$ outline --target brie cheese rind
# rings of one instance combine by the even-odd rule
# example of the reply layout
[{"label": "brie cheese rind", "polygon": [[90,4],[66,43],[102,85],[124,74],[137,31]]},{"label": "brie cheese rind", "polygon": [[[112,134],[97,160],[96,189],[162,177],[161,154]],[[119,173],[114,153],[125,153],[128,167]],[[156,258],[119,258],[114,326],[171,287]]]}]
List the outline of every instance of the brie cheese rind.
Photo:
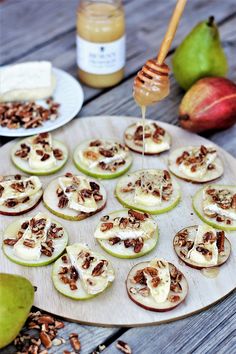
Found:
[{"label": "brie cheese rind", "polygon": [[[5,180],[5,181],[0,182],[0,186],[4,188],[2,191],[0,199],[0,204],[4,204],[5,201],[9,199],[15,199],[20,200],[28,196],[28,197],[32,196],[38,192],[42,187],[42,186],[41,182],[39,178],[35,176],[32,176],[27,178],[18,180],[18,179]],[[15,185],[19,185],[22,186],[22,189],[17,189],[12,187]]]},{"label": "brie cheese rind", "polygon": [[[127,158],[127,148],[116,142],[103,140],[100,140],[101,144],[98,146],[86,146],[86,148],[79,150],[78,154],[80,159],[87,167],[92,168],[99,167],[99,164],[102,163],[107,164],[105,165],[113,164],[116,162],[124,160]],[[100,153],[101,149],[107,150],[111,151],[113,156],[107,157],[103,155]]]},{"label": "brie cheese rind", "polygon": [[50,62],[46,61],[36,61],[34,62],[29,62],[12,65],[7,66],[2,68],[0,72],[0,102],[12,101],[33,100],[42,99],[51,96],[55,87],[56,80],[52,72],[52,66]]},{"label": "brie cheese rind", "polygon": [[[96,211],[98,207],[93,195],[92,194],[87,198],[88,197],[79,198],[79,192],[84,189],[91,190],[91,188],[89,183],[86,177],[81,176],[77,176],[76,179],[80,182],[75,184],[72,177],[59,177],[58,181],[61,188],[68,199],[69,200],[68,205],[69,208],[74,210],[86,213],[88,213]],[[74,190],[70,189],[70,188],[73,184]]]},{"label": "brie cheese rind", "polygon": [[[163,151],[169,150],[171,141],[171,139],[169,135],[163,128],[159,126],[155,123],[147,121],[145,121],[145,130],[144,149],[144,153],[151,154],[155,154],[159,153]],[[142,127],[143,127],[142,123],[138,122],[139,123],[133,124],[126,129],[125,134],[125,141],[127,146],[133,150],[137,152],[142,152],[143,146],[143,131]]]},{"label": "brie cheese rind", "polygon": [[[29,222],[29,224],[27,228],[24,232],[22,237],[16,242],[14,246],[13,245],[15,255],[20,258],[24,260],[28,260],[31,261],[36,260],[36,261],[40,259],[41,253],[41,247],[42,243],[46,241],[48,231],[51,225],[51,221],[47,216],[40,212],[33,219],[37,220],[36,221],[41,219],[45,219],[45,226],[41,234],[35,233],[33,232],[32,227]],[[33,241],[34,243],[34,247],[29,247],[23,244],[28,241]]]},{"label": "brie cheese rind", "polygon": [[[90,250],[87,245],[77,243],[66,248],[67,254],[69,258],[71,263],[75,268],[79,275],[79,279],[81,282],[83,287],[88,294],[97,294],[105,290],[109,283],[114,281],[115,276],[114,274],[114,270],[106,259],[97,253]],[[103,264],[100,274],[96,275],[94,272],[95,267],[102,262]],[[87,259],[91,259],[88,268],[82,266]]]},{"label": "brie cheese rind", "polygon": [[168,297],[170,290],[171,281],[169,267],[169,263],[164,260],[156,258],[149,262],[148,268],[149,267],[151,267],[156,269],[158,273],[159,283],[157,286],[153,285],[152,281],[153,277],[144,269],[144,275],[146,279],[147,285],[150,291],[151,295],[157,303],[161,303],[165,302],[168,298]]},{"label": "brie cheese rind", "polygon": [[[196,234],[193,247],[188,251],[187,258],[188,258],[192,261],[200,265],[207,266],[214,266],[218,264],[218,257],[219,253],[217,245],[217,238],[216,231],[211,227],[207,225],[199,225]],[[214,241],[208,242],[210,241],[204,241],[204,235],[207,233],[212,233],[214,236]],[[203,248],[207,250],[211,254],[209,258],[204,255],[203,253],[198,250],[198,249],[202,250],[200,249]]]},{"label": "brie cheese rind", "polygon": [[[124,228],[120,228],[119,224],[120,220],[124,217],[117,217],[117,215],[114,219],[108,218],[110,219],[106,222],[113,223],[113,227],[112,228],[105,231],[101,231],[100,227],[103,222],[100,222],[97,228],[96,228],[94,236],[98,239],[107,240],[114,237],[119,237],[123,242],[123,240],[132,239],[136,239],[140,237],[144,240],[147,240],[151,238],[154,234],[157,227],[157,226],[156,222],[152,219],[148,218],[142,221],[140,221],[140,227],[138,228],[134,228],[128,225]],[[129,217],[128,214],[127,217]]]},{"label": "brie cheese rind", "polygon": [[[234,195],[234,191],[231,191],[230,188],[225,187],[221,186],[217,187],[218,186],[207,186],[203,191],[203,202],[202,200],[203,211],[205,214],[210,216],[215,214],[234,220],[236,220],[236,208],[233,208],[231,204],[232,204],[232,199]],[[218,203],[216,200],[212,195],[207,192],[212,189],[214,189],[215,193],[215,195],[218,195]],[[227,208],[222,208],[220,204],[224,204],[224,199],[227,204],[228,204]]]}]

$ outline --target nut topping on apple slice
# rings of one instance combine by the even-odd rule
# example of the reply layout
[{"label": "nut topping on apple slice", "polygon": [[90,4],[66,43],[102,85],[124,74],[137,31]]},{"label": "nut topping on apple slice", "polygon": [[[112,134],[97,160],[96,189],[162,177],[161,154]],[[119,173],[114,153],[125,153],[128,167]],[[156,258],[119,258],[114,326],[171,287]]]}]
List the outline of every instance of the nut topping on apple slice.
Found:
[{"label": "nut topping on apple slice", "polygon": [[188,290],[188,286],[187,281],[183,274],[172,264],[160,259],[155,259],[149,262],[143,262],[135,265],[131,270],[128,275],[126,282],[127,291],[128,295],[133,302],[147,310],[159,312],[162,312],[171,310],[180,304],[186,297]]}]

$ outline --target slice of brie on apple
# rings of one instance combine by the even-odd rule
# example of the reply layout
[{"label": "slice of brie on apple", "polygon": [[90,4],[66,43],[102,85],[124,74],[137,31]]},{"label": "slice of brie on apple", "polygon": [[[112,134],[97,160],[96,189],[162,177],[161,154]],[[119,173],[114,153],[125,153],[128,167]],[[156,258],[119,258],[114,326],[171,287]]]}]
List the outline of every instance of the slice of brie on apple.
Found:
[{"label": "slice of brie on apple", "polygon": [[[37,136],[28,139],[27,142],[29,144],[30,148],[29,156],[28,161],[30,168],[37,170],[41,170],[53,168],[57,163],[57,161],[54,155],[53,150],[52,139],[51,134],[47,134],[49,135],[43,139],[47,144],[34,143],[34,142],[37,138]],[[47,154],[50,156],[48,158],[44,160],[42,159],[42,155],[38,153],[40,151],[44,152],[43,153],[43,154]]]},{"label": "slice of brie on apple", "polygon": [[[108,164],[112,164],[116,162],[116,161],[125,160],[127,156],[127,151],[123,149],[119,146],[119,143],[106,141],[101,141],[101,145],[97,146],[90,146],[86,148],[86,150],[80,150],[79,152],[79,156],[82,162],[86,165],[91,168],[97,167],[100,163]],[[106,157],[102,155],[99,151],[101,148],[107,150],[113,149],[114,156],[110,157]],[[91,152],[93,154],[93,158],[91,159],[87,157],[86,156],[85,151],[87,152]]]},{"label": "slice of brie on apple", "polygon": [[[160,151],[164,150],[168,150],[170,147],[170,140],[165,131],[164,130],[164,135],[159,134],[158,137],[158,142],[156,142],[154,141],[152,136],[151,137],[145,137],[144,142],[144,146],[145,152],[151,153],[155,153],[157,150],[157,146]],[[156,130],[156,128],[153,123],[145,123],[145,133],[151,133],[149,134],[153,135]],[[138,123],[137,122],[137,126],[136,130],[140,125],[142,128],[142,124]]]},{"label": "slice of brie on apple", "polygon": [[[206,225],[202,224],[204,225],[199,225],[196,234],[193,247],[188,251],[187,258],[188,258],[192,261],[200,265],[207,266],[214,266],[218,264],[218,253],[219,255],[217,244],[217,238],[216,231],[210,226]],[[210,242],[204,240],[204,235],[207,233],[211,233],[215,236],[215,240]],[[198,249],[202,250],[200,249],[203,248],[210,252],[211,256],[209,258],[203,255],[205,254],[201,253]]]},{"label": "slice of brie on apple", "polygon": [[[155,173],[151,173],[150,171],[143,173],[140,175],[141,181],[140,185],[135,186],[134,201],[139,204],[155,206],[153,205],[160,205],[162,201],[162,192],[163,188],[167,183],[163,178],[163,171],[159,170],[161,171],[155,171]],[[154,195],[153,193],[157,189],[159,193]]]},{"label": "slice of brie on apple", "polygon": [[[203,210],[206,215],[212,215],[216,214],[233,220],[236,220],[236,209],[230,207],[226,209],[220,207],[220,205],[216,202],[214,200],[211,195],[207,193],[208,188],[210,187],[206,187],[203,191],[203,200],[202,204],[203,206]],[[230,198],[230,200],[232,199],[233,195],[230,190],[226,189],[228,188],[223,189],[222,186],[218,189],[215,185],[213,188],[215,189],[217,193],[225,193],[225,198]]]},{"label": "slice of brie on apple", "polygon": [[[86,177],[81,176],[77,176],[79,183],[75,184],[72,178],[68,177],[59,177],[59,185],[68,199],[69,200],[68,205],[69,208],[78,211],[88,213],[96,211],[98,207],[97,206],[96,202],[93,195],[92,195],[88,198],[79,198],[79,192],[84,189],[91,190],[90,184],[86,178]],[[68,187],[72,186],[72,184],[75,190],[71,190]]]},{"label": "slice of brie on apple", "polygon": [[[67,253],[71,263],[75,268],[79,274],[79,278],[82,283],[83,287],[88,294],[97,294],[105,290],[109,283],[114,280],[114,272],[112,268],[108,266],[108,261],[104,258],[95,252],[92,252],[87,246],[83,244],[77,243],[66,248]],[[102,263],[103,262],[100,274],[97,275],[95,271],[95,267]],[[90,262],[88,267],[84,265],[87,259]]]},{"label": "slice of brie on apple", "polygon": [[[19,180],[15,180],[13,179],[0,182],[0,185],[4,188],[1,195],[0,200],[0,204],[3,204],[6,200],[11,199],[17,199],[19,200],[28,196],[29,197],[35,194],[40,190],[42,186],[41,182],[39,178],[35,176],[32,176],[27,178]],[[14,185],[18,185],[22,187],[20,190],[16,188],[13,188]]]},{"label": "slice of brie on apple", "polygon": [[155,258],[151,261],[150,261],[148,266],[156,269],[158,273],[159,283],[156,287],[154,282],[152,282],[153,278],[144,268],[144,274],[146,279],[147,285],[154,300],[158,303],[162,303],[166,301],[168,297],[170,290],[171,280],[170,276],[169,263],[164,260]]},{"label": "slice of brie on apple", "polygon": [[[215,150],[214,152],[210,152],[205,155],[201,157],[201,162],[187,164],[184,160],[179,166],[179,170],[184,174],[189,177],[197,178],[201,178],[206,174],[208,170],[208,166],[214,162],[217,157],[217,153]],[[198,158],[201,152],[200,151],[200,147],[195,147],[186,151],[190,154],[190,158],[194,158],[194,157]],[[196,169],[192,170],[193,165],[196,165]]]},{"label": "slice of brie on apple", "polygon": [[119,221],[123,217],[116,217],[114,221],[109,219],[108,223],[112,222],[114,226],[110,229],[102,232],[100,228],[101,224],[101,222],[96,229],[94,234],[95,238],[99,239],[108,240],[114,237],[118,237],[122,240],[132,239],[136,239],[140,237],[144,240],[146,240],[152,238],[157,227],[157,226],[154,220],[150,218],[140,222],[140,226],[139,228],[135,228],[127,226],[127,227],[123,229],[119,225]]},{"label": "slice of brie on apple", "polygon": [[[24,231],[23,235],[15,244],[13,248],[14,248],[14,252],[16,256],[24,260],[34,261],[35,260],[39,260],[41,255],[41,247],[42,243],[46,241],[48,231],[51,225],[51,221],[47,216],[42,213],[38,213],[33,219],[37,221],[41,219],[45,219],[45,226],[41,233],[40,234],[33,232],[32,227],[30,223],[26,230]],[[24,245],[28,242],[32,243],[30,247],[26,245]]]}]

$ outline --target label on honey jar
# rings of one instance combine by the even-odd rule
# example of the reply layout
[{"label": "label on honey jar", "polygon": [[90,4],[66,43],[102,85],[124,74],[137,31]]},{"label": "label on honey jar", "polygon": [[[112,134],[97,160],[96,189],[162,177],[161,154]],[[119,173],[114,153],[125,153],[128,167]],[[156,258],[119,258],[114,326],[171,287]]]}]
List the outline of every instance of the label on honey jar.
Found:
[{"label": "label on honey jar", "polygon": [[80,69],[86,72],[93,74],[110,74],[118,71],[124,67],[125,63],[125,36],[123,36],[119,39],[115,41],[106,43],[98,43],[90,42],[84,39],[77,35],[77,64]]}]

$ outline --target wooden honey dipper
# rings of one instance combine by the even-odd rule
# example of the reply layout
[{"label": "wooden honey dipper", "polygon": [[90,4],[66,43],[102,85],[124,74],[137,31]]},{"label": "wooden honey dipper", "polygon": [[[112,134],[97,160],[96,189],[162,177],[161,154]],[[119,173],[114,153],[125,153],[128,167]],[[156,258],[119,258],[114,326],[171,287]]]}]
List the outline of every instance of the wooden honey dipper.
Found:
[{"label": "wooden honey dipper", "polygon": [[169,93],[169,74],[170,70],[167,64],[163,63],[166,57],[176,32],[180,18],[182,14],[187,1],[188,0],[178,0],[175,9],[173,13],[166,33],[161,45],[160,50],[158,54],[157,59],[149,59],[138,73],[134,81],[133,91],[133,95],[136,102],[141,106],[147,106],[156,103],[161,100],[165,98]]}]

